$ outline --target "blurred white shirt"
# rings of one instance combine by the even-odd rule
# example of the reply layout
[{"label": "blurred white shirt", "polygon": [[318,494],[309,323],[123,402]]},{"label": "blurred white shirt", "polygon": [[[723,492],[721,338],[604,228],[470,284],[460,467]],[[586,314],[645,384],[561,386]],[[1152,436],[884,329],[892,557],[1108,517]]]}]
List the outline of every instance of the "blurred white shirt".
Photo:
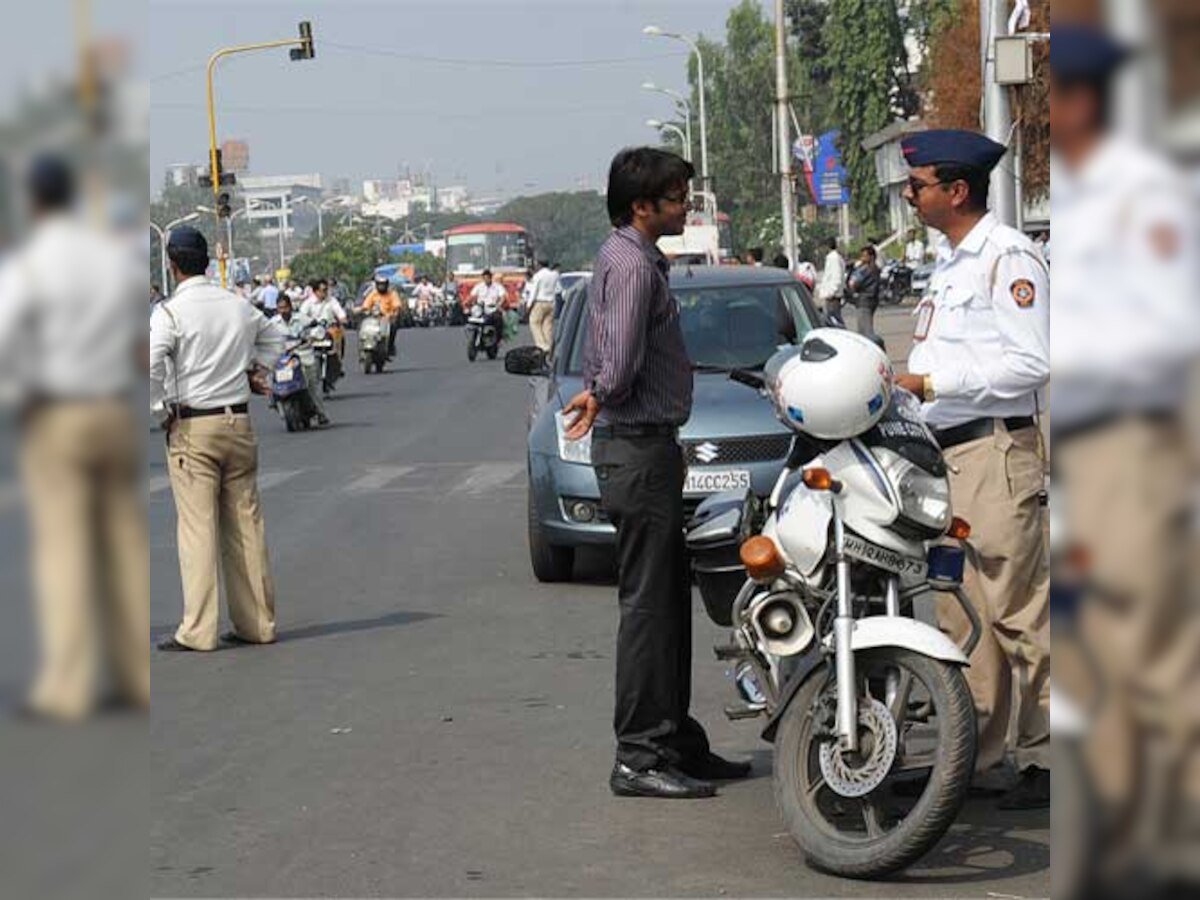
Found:
[{"label": "blurred white shirt", "polygon": [[826,256],[817,292],[817,299],[826,300],[843,295],[845,288],[846,273],[844,260],[838,250],[832,249]]},{"label": "blurred white shirt", "polygon": [[542,267],[534,276],[530,284],[530,302],[553,302],[556,296],[561,290],[561,282],[559,273],[547,267]]},{"label": "blurred white shirt", "polygon": [[6,259],[0,271],[0,361],[5,365],[4,386],[15,400],[35,396],[71,399],[102,398],[131,392],[141,380],[136,353],[145,333],[145,269],[122,242],[70,215],[57,215],[38,224],[25,245]]},{"label": "blurred white shirt", "polygon": [[157,306],[150,320],[150,375],[152,408],[169,396],[183,405],[201,409],[217,408],[249,401],[251,393],[246,375],[254,362],[271,367],[283,352],[288,334],[277,322],[269,319],[234,293],[211,284],[201,275],[181,281],[170,299]]},{"label": "blurred white shirt", "polygon": [[1056,244],[1053,346],[1055,421],[1062,424],[1115,412],[1168,409],[1182,402],[1186,388],[1186,370],[1200,349],[1200,275],[1195,193],[1175,166],[1154,152],[1121,136],[1107,139],[1081,168],[1073,172],[1058,159],[1052,160],[1051,201]]},{"label": "blurred white shirt", "polygon": [[507,296],[507,292],[504,286],[495,280],[490,286],[481,281],[473,289],[470,296],[472,300],[481,303],[487,313],[492,313],[503,304]]},{"label": "blurred white shirt", "polygon": [[345,322],[347,317],[344,309],[338,301],[329,296],[323,301],[312,295],[300,305],[299,315],[314,322],[323,322],[330,324],[337,322]]}]

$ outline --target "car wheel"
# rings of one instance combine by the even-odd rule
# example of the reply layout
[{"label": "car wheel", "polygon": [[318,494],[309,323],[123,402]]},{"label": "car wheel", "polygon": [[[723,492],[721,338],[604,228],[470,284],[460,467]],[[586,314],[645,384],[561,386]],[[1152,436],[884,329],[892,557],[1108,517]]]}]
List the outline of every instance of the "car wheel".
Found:
[{"label": "car wheel", "polygon": [[528,536],[531,561],[534,574],[538,581],[544,583],[555,583],[568,582],[572,579],[575,553],[574,548],[550,544],[541,528],[531,487],[527,494]]}]

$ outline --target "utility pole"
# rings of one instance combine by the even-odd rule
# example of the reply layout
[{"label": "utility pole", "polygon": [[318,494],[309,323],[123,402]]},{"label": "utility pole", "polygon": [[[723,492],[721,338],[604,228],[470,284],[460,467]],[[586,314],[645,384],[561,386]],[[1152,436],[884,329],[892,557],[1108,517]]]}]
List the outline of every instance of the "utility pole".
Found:
[{"label": "utility pole", "polygon": [[[1011,144],[1012,118],[1007,88],[996,81],[995,38],[1008,35],[1008,18],[1005,6],[1000,0],[980,0],[980,20],[983,103],[983,125],[985,134],[990,138],[1007,146]],[[1015,179],[1014,167],[1017,163],[1014,153],[1010,153],[992,171],[990,185],[992,211],[1002,223],[1015,227],[1017,223]]]},{"label": "utility pole", "polygon": [[797,265],[796,236],[794,213],[795,208],[793,191],[789,118],[789,102],[786,66],[786,23],[783,0],[775,0],[776,28],[775,39],[776,73],[776,104],[775,117],[777,122],[780,188],[781,194],[783,232],[782,241],[783,252],[788,258],[791,271],[795,271]]}]

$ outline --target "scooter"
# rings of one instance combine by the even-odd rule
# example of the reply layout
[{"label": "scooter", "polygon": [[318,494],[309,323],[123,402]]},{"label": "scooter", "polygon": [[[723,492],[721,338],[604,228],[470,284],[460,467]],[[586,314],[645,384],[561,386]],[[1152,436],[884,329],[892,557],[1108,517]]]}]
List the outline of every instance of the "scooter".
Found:
[{"label": "scooter", "polygon": [[335,384],[344,374],[340,356],[337,348],[336,335],[326,322],[318,322],[308,327],[305,332],[305,339],[314,352],[320,375],[320,386],[324,396],[328,396],[335,388]]},{"label": "scooter", "polygon": [[[923,422],[916,397],[897,388],[885,399],[883,417],[867,432],[838,442],[813,438],[787,407],[778,388],[781,370],[798,348],[787,348],[770,359],[763,372],[735,371],[730,377],[769,397],[780,419],[796,433],[785,466],[765,503],[751,493],[714,495],[702,503],[689,526],[687,541],[703,602],[713,622],[733,628],[730,643],[715,648],[719,659],[728,660],[740,702],[725,709],[731,720],[765,718],[764,738],[774,743],[774,793],[789,833],[813,866],[843,877],[877,879],[916,863],[949,830],[967,797],[976,753],[976,719],[963,670],[981,633],[980,621],[961,589],[969,525],[951,516],[948,474],[939,446]],[[931,590],[954,596],[973,626],[965,648],[913,615],[913,600]]]},{"label": "scooter", "polygon": [[497,358],[502,337],[501,328],[496,322],[494,313],[486,312],[482,304],[474,303],[467,320],[466,330],[468,338],[467,349],[468,360],[474,362],[482,349],[487,355],[488,359],[493,360]]},{"label": "scooter", "polygon": [[309,429],[318,412],[312,397],[311,388],[305,375],[305,367],[313,368],[316,363],[315,352],[307,341],[302,340],[287,348],[277,361],[272,371],[271,383],[273,404],[279,411],[288,432]]},{"label": "scooter", "polygon": [[363,374],[371,374],[372,370],[381,374],[387,361],[388,347],[389,323],[385,318],[375,315],[366,315],[359,324],[358,333],[358,355]]}]

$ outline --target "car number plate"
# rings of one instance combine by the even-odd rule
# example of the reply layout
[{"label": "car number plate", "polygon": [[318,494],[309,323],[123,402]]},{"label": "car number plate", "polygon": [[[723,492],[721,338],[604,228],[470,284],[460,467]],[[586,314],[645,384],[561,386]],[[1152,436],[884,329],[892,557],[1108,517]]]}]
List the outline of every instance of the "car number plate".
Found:
[{"label": "car number plate", "polygon": [[750,470],[715,469],[702,467],[688,469],[684,490],[684,494],[708,494],[734,490],[748,490],[752,486]]},{"label": "car number plate", "polygon": [[894,551],[877,545],[850,534],[845,534],[845,549],[848,556],[900,575],[924,578],[927,573],[927,562],[923,559],[910,558]]}]

